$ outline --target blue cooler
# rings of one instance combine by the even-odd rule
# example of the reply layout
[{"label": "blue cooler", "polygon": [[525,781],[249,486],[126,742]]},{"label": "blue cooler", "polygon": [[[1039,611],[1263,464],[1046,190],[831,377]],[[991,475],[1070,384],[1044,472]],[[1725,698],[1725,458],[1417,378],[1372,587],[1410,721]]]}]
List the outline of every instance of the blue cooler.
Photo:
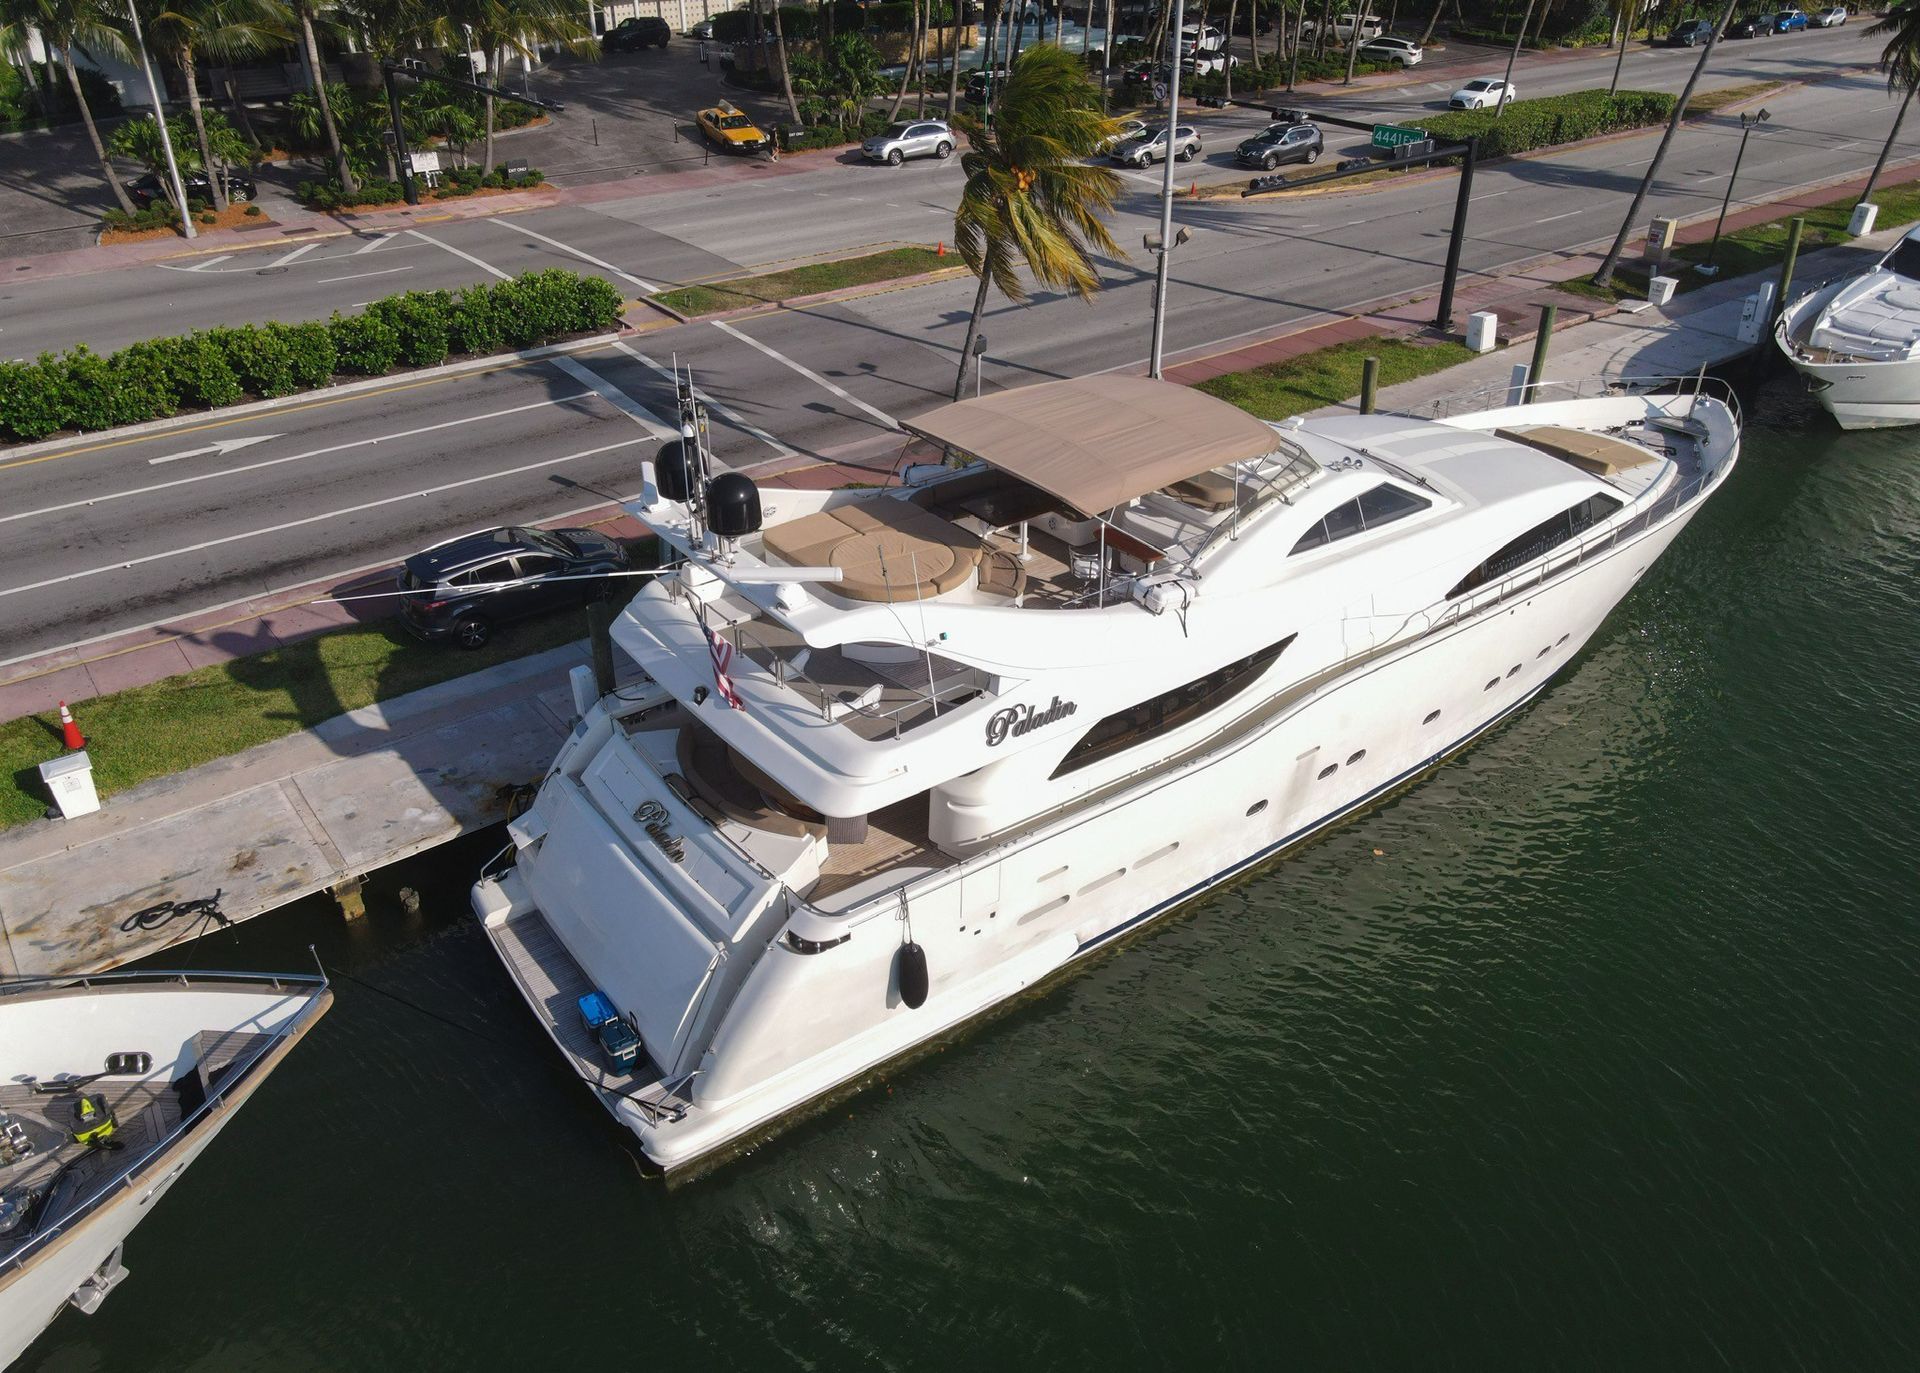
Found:
[{"label": "blue cooler", "polygon": [[634,1030],[622,1020],[611,1019],[599,1027],[597,1033],[602,1050],[611,1068],[619,1073],[632,1073],[637,1067],[640,1054],[641,1042]]},{"label": "blue cooler", "polygon": [[596,990],[577,998],[577,1005],[585,1029],[591,1034],[597,1034],[603,1025],[618,1018],[615,1009],[603,993]]}]

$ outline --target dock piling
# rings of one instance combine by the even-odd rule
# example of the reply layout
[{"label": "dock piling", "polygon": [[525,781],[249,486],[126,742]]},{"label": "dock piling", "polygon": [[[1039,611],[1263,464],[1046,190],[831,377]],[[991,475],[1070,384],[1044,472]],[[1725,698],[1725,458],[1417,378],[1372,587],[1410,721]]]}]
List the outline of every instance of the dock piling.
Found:
[{"label": "dock piling", "polygon": [[1376,408],[1379,367],[1379,359],[1375,356],[1368,356],[1363,359],[1363,367],[1361,387],[1360,410],[1361,414],[1373,414]]},{"label": "dock piling", "polygon": [[1557,316],[1557,306],[1550,303],[1541,306],[1541,316],[1526,384],[1522,391],[1521,404],[1531,403],[1544,374],[1551,335]]}]

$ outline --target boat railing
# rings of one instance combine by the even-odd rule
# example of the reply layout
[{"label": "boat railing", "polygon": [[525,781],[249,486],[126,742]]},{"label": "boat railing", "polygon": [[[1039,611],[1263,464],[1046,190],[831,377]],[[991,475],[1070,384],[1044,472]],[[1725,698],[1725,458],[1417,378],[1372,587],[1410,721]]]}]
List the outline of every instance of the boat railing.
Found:
[{"label": "boat railing", "polygon": [[329,980],[323,971],[312,974],[269,973],[212,969],[120,970],[69,974],[0,976],[0,997],[47,991],[80,989],[87,990],[128,985],[191,985],[197,982],[271,986],[275,991],[328,986]]},{"label": "boat railing", "polygon": [[[210,1083],[207,1096],[158,1142],[136,1156],[119,1173],[74,1210],[36,1232],[0,1262],[0,1274],[21,1270],[42,1250],[102,1208],[117,1194],[132,1190],[148,1174],[151,1165],[200,1124],[225,1107],[228,1096],[242,1084],[250,1082],[254,1068],[305,1023],[311,1005],[239,1060],[234,1061],[217,1086]],[[318,975],[268,975],[202,970],[174,972],[135,972],[92,974],[82,977],[8,978],[0,986],[0,993],[18,991],[23,985],[91,988],[106,985],[133,983],[155,984],[221,981],[271,985],[277,989],[323,990],[329,984],[324,972]]]},{"label": "boat railing", "polygon": [[[731,630],[735,652],[767,665],[777,683],[809,702],[825,722],[851,715],[883,724],[891,722],[897,738],[905,717],[930,706],[937,715],[951,697],[967,697],[986,689],[984,675],[975,668],[941,659],[952,671],[937,674],[933,655],[911,661],[921,667],[926,679],[924,685],[907,674],[889,674],[872,668],[873,681],[867,690],[878,688],[881,694],[871,701],[862,701],[860,692],[848,695],[811,677],[805,668],[783,654],[744,623]],[[908,693],[905,699],[888,702],[883,698],[889,690]]]},{"label": "boat railing", "polygon": [[[1700,372],[1686,375],[1611,377],[1604,376],[1537,382],[1528,389],[1529,403],[1637,395],[1705,396],[1728,406],[1738,429],[1743,423],[1740,402],[1733,386],[1723,379]],[[1507,408],[1516,403],[1509,398],[1515,388],[1506,383],[1494,383],[1474,390],[1442,397],[1394,412],[1417,418],[1439,419],[1491,409]]]}]

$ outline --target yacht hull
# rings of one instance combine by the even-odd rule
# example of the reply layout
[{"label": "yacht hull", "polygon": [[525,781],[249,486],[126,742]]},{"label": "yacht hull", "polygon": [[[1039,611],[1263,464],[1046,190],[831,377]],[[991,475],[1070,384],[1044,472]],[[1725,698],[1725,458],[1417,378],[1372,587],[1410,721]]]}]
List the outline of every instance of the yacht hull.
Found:
[{"label": "yacht hull", "polygon": [[1814,322],[1848,283],[1842,282],[1805,296],[1783,313],[1774,333],[1777,346],[1805,382],[1810,393],[1845,431],[1920,425],[1920,356],[1883,359],[1827,353],[1804,343]]},{"label": "yacht hull", "polygon": [[[1705,502],[1701,496],[1627,540],[1467,619],[1438,627],[1323,681],[1230,743],[986,852],[853,919],[849,940],[818,952],[772,943],[737,990],[689,1091],[689,1108],[669,1117],[602,1089],[601,1100],[636,1135],[647,1158],[666,1171],[681,1169],[758,1139],[809,1105],[857,1086],[877,1069],[940,1040],[1115,940],[1275,856],[1425,773],[1527,703],[1572,659]],[[492,933],[514,917],[535,913],[522,876],[512,871],[476,885],[474,904]],[[908,937],[925,951],[932,992],[917,1010],[902,1004],[896,955]],[[529,1005],[553,1030],[552,1012],[522,983]]]},{"label": "yacht hull", "polygon": [[[331,1003],[331,993],[322,989],[297,1001],[283,993],[197,992],[184,987],[108,994],[116,1004],[142,997],[165,999],[155,1004],[160,1014],[145,1016],[123,1004],[108,1005],[90,1027],[115,1025],[108,1039],[125,1047],[144,1042],[160,1046],[197,1027],[211,1029],[237,1025],[280,1035],[240,1079],[221,1091],[194,1123],[178,1131],[101,1200],[44,1244],[0,1270],[0,1368],[12,1363],[71,1305],[88,1312],[128,1273],[119,1263],[121,1250],[133,1229],[214,1141],[234,1115]],[[210,1022],[196,1019],[186,1004],[189,998],[205,1002],[212,997],[229,1019]],[[8,1047],[18,1050],[24,1035]]]}]

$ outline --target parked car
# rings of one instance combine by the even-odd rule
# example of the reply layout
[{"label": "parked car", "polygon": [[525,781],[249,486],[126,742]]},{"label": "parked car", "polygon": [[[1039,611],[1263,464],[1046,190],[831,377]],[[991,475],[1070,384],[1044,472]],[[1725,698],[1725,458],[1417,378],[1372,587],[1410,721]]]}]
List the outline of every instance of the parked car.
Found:
[{"label": "parked car", "polygon": [[1666,42],[1668,46],[1692,47],[1708,41],[1714,29],[1710,20],[1696,19],[1677,24],[1667,35]]},{"label": "parked car", "polygon": [[1380,36],[1363,42],[1357,51],[1360,58],[1377,62],[1397,62],[1403,67],[1411,67],[1420,64],[1424,56],[1421,46],[1414,40],[1393,36]]},{"label": "parked car", "polygon": [[665,20],[656,16],[629,17],[601,35],[601,48],[603,53],[638,51],[648,47],[667,48],[672,36],[670,28]]},{"label": "parked car", "polygon": [[714,36],[714,21],[710,18],[695,23],[687,32],[688,37],[698,40],[712,40]]},{"label": "parked car", "polygon": [[1806,29],[1808,25],[1808,17],[1804,12],[1796,9],[1778,11],[1773,18],[1773,28],[1775,32],[1783,33]]},{"label": "parked car", "polygon": [[1735,20],[1729,24],[1725,34],[1729,38],[1741,39],[1763,37],[1772,32],[1772,15],[1764,15]]},{"label": "parked car", "polygon": [[1843,26],[1849,17],[1846,7],[1836,5],[1820,10],[1813,15],[1810,22],[1814,25],[1823,28]]},{"label": "parked car", "polygon": [[[1109,156],[1121,164],[1138,168],[1143,168],[1167,158],[1167,129],[1163,126],[1125,141],[1113,149]],[[1192,126],[1177,126],[1174,131],[1173,156],[1176,161],[1185,162],[1202,153],[1202,143],[1197,131]]]},{"label": "parked car", "polygon": [[1239,56],[1220,52],[1194,54],[1182,59],[1181,66],[1183,79],[1222,72],[1230,66],[1236,68],[1242,64]]},{"label": "parked car", "polygon": [[1187,23],[1181,30],[1181,48],[1184,53],[1200,52],[1205,53],[1217,52],[1226,46],[1226,36],[1221,30],[1211,25],[1202,26],[1194,23]]},{"label": "parked car", "polygon": [[749,117],[728,102],[722,101],[718,106],[698,111],[695,122],[705,137],[728,151],[757,152],[767,148],[771,141],[768,135],[757,127]]},{"label": "parked car", "polygon": [[[124,186],[137,209],[148,209],[157,201],[171,199],[158,175],[148,173],[125,182]],[[255,183],[249,175],[236,169],[228,169],[225,174],[224,183],[228,198],[232,202],[252,201],[257,193]],[[203,172],[189,171],[182,174],[183,185],[190,204],[196,200],[212,204],[212,184]]]},{"label": "parked car", "polygon": [[1097,146],[1096,152],[1107,155],[1123,142],[1146,133],[1148,129],[1146,122],[1138,118],[1126,118],[1118,121],[1118,131],[1104,139]]},{"label": "parked car", "polygon": [[1517,88],[1498,78],[1478,78],[1469,81],[1461,88],[1452,93],[1448,100],[1448,108],[1458,110],[1466,110],[1499,107],[1503,98],[1508,104],[1517,99]]},{"label": "parked car", "polygon": [[1271,171],[1282,164],[1296,162],[1311,164],[1318,160],[1324,150],[1324,137],[1318,126],[1310,122],[1281,121],[1270,125],[1258,134],[1240,143],[1236,150],[1236,160],[1242,165]]},{"label": "parked car", "polygon": [[[1342,42],[1350,41],[1359,18],[1351,13],[1337,15],[1331,26],[1333,35]],[[1363,38],[1379,37],[1384,31],[1384,24],[1377,16],[1368,15],[1364,22],[1358,24]],[[1302,36],[1312,38],[1318,31],[1318,21],[1308,20],[1301,25]]]},{"label": "parked car", "polygon": [[[988,93],[988,74],[981,70],[976,70],[968,76],[963,97],[971,104],[985,104]],[[995,68],[991,75],[993,86],[997,88],[1007,80],[1010,74],[1007,68]]]},{"label": "parked car", "polygon": [[943,159],[951,155],[955,147],[955,135],[945,122],[938,120],[911,120],[895,122],[884,132],[864,140],[861,153],[868,160],[897,166],[909,158],[933,157]]},{"label": "parked car", "polygon": [[520,527],[504,527],[467,534],[438,544],[407,558],[398,576],[403,624],[415,635],[430,642],[448,641],[469,650],[485,646],[500,622],[579,606],[608,595],[612,583],[602,575],[628,567],[626,551],[608,537],[587,529],[544,530]]}]

